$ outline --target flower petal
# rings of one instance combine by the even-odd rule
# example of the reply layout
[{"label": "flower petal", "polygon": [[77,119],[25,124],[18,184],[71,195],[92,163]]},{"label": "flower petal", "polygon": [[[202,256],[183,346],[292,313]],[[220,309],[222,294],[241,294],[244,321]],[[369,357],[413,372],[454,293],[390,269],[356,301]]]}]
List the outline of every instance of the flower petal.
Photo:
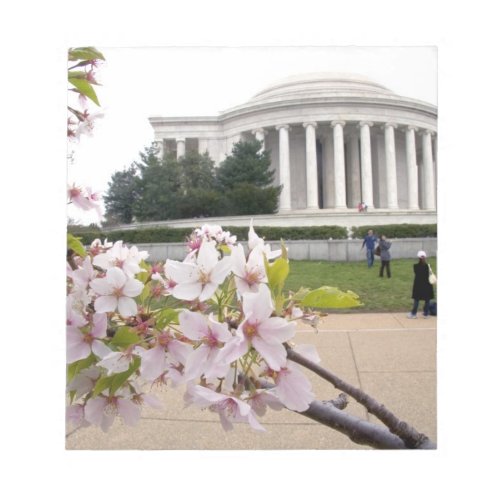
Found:
[{"label": "flower petal", "polygon": [[109,295],[113,292],[113,288],[106,278],[97,278],[91,281],[90,282],[90,286],[97,294],[102,295]]},{"label": "flower petal", "polygon": [[166,369],[166,354],[164,349],[160,344],[151,349],[138,352],[141,358],[141,362],[140,371],[141,375],[145,380],[152,381],[156,380]]},{"label": "flower petal", "polygon": [[231,255],[231,259],[232,267],[231,269],[235,275],[241,277],[245,275],[246,269],[246,259],[244,250],[242,245],[238,244],[232,251]]},{"label": "flower petal", "polygon": [[176,285],[171,292],[174,297],[183,300],[194,300],[199,297],[199,296],[202,291],[202,285],[198,281],[194,283],[184,283]]},{"label": "flower petal", "polygon": [[109,295],[106,295],[99,297],[95,300],[94,307],[97,313],[111,312],[115,312],[118,302],[117,297]]},{"label": "flower petal", "polygon": [[107,315],[104,313],[96,313],[93,317],[93,327],[91,333],[94,338],[105,338],[107,329]]},{"label": "flower petal", "polygon": [[123,421],[126,425],[133,426],[137,424],[140,418],[140,407],[136,404],[127,399],[119,398],[117,402],[118,411]]},{"label": "flower petal", "polygon": [[283,404],[288,408],[295,411],[304,411],[308,409],[310,404],[314,399],[314,395],[312,392],[312,387],[308,378],[298,369],[293,369],[289,367],[279,372],[276,385],[273,390]]},{"label": "flower petal", "polygon": [[292,338],[295,334],[295,323],[291,322],[279,317],[272,317],[260,322],[258,329],[259,334],[267,343],[282,343]]},{"label": "flower petal", "polygon": [[89,399],[86,404],[84,410],[84,415],[86,420],[92,424],[96,425],[100,425],[103,417],[104,408],[106,407],[107,403],[106,397],[98,397]]},{"label": "flower petal", "polygon": [[257,336],[254,336],[251,341],[256,350],[260,353],[271,369],[278,371],[285,366],[286,362],[286,351],[282,344],[270,344],[266,342],[261,338]]},{"label": "flower petal", "polygon": [[204,272],[208,272],[212,271],[218,262],[218,257],[219,255],[215,247],[215,241],[203,241],[201,245],[198,253],[197,264],[200,269]]},{"label": "flower petal", "polygon": [[199,340],[205,337],[209,334],[209,330],[205,316],[199,313],[183,310],[179,315],[179,323],[180,329],[183,335],[192,340]]},{"label": "flower petal", "polygon": [[186,380],[191,380],[198,377],[204,373],[204,371],[208,356],[210,352],[210,346],[202,345],[196,349],[192,351],[191,355],[188,357],[185,369],[185,376]]},{"label": "flower petal", "polygon": [[202,290],[200,294],[199,295],[199,300],[203,302],[211,298],[216,291],[218,287],[219,286],[215,283],[206,283],[208,284],[204,285]]},{"label": "flower petal", "polygon": [[260,285],[258,293],[251,293],[243,295],[243,310],[246,316],[252,315],[252,317],[255,321],[259,322],[265,319],[269,318],[274,309],[269,288],[265,285]]},{"label": "flower petal", "polygon": [[141,294],[142,291],[144,287],[144,284],[140,281],[136,279],[132,278],[131,279],[127,279],[127,280],[122,290],[122,293],[128,297],[135,297]]},{"label": "flower petal", "polygon": [[231,257],[227,256],[219,260],[211,272],[210,276],[213,283],[220,284],[223,282],[231,270],[232,264]]},{"label": "flower petal", "polygon": [[112,287],[112,288],[116,288],[120,289],[126,284],[127,278],[125,274],[121,269],[116,267],[113,267],[108,270],[106,274],[106,278],[105,278]]},{"label": "flower petal", "polygon": [[135,301],[131,298],[121,296],[118,300],[118,310],[120,314],[125,317],[132,316],[137,314],[137,305]]},{"label": "flower petal", "polygon": [[198,268],[195,264],[175,261],[167,260],[165,267],[165,274],[169,276],[174,282],[179,283],[191,283],[197,281],[199,273]]},{"label": "flower petal", "polygon": [[67,333],[66,356],[66,363],[72,363],[82,359],[86,359],[89,355],[91,351],[90,346],[87,342],[84,342],[83,334],[76,332],[70,332],[69,329]]}]

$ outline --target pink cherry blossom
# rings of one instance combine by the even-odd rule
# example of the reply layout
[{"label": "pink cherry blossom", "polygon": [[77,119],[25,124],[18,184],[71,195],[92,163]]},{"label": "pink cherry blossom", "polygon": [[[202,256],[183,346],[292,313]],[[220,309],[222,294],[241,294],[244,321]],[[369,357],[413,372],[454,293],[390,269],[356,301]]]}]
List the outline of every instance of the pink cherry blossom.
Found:
[{"label": "pink cherry blossom", "polygon": [[74,399],[77,400],[81,397],[88,393],[92,390],[95,385],[96,381],[101,377],[102,372],[99,368],[95,366],[91,366],[80,371],[71,381],[68,385],[68,391],[74,391]]},{"label": "pink cherry blossom", "polygon": [[77,310],[78,305],[75,301],[74,297],[68,294],[66,302],[66,322],[67,326],[77,327],[81,327],[85,325],[87,321],[78,309]]},{"label": "pink cherry blossom", "polygon": [[235,283],[240,294],[252,292],[257,292],[259,288],[259,284],[268,282],[265,268],[263,255],[261,247],[255,247],[250,253],[247,261],[242,244],[238,244],[232,251],[231,255],[232,265],[232,270],[235,276]]},{"label": "pink cherry blossom", "polygon": [[122,240],[116,242],[107,252],[96,255],[93,260],[93,264],[105,270],[111,269],[113,267],[120,268],[127,276],[132,277],[141,271],[140,262],[149,256],[147,251],[140,252],[135,245],[131,248],[124,246]]},{"label": "pink cherry blossom", "polygon": [[73,186],[68,186],[68,195],[69,201],[79,208],[86,211],[88,210],[92,210],[96,208],[96,203],[90,199],[86,192],[81,188],[73,184]]},{"label": "pink cherry blossom", "polygon": [[238,326],[238,331],[242,334],[246,341],[255,348],[273,370],[278,370],[286,365],[286,350],[282,344],[293,337],[295,333],[295,323],[291,322],[279,317],[270,317],[274,310],[270,293],[268,287],[261,284],[258,293],[249,293],[243,295],[243,309],[245,316],[245,321]]},{"label": "pink cherry blossom", "polygon": [[278,398],[278,397],[271,392],[263,389],[258,389],[255,393],[250,396],[247,400],[253,410],[258,416],[263,417],[268,407],[272,409],[277,411],[281,410],[284,406],[282,402]]},{"label": "pink cherry blossom", "polygon": [[124,317],[136,315],[137,311],[137,303],[131,298],[140,295],[144,287],[143,283],[136,279],[128,277],[122,270],[116,267],[111,267],[107,272],[105,278],[96,278],[90,282],[90,286],[99,296],[95,301],[94,306],[96,311],[100,313],[109,312],[114,312],[118,307],[118,312]]},{"label": "pink cherry blossom", "polygon": [[84,416],[84,408],[83,404],[73,404],[66,407],[66,420],[67,424],[71,425],[74,427],[85,427],[90,425],[90,422],[85,421]]},{"label": "pink cherry blossom", "polygon": [[[134,347],[134,354],[141,356],[141,364],[140,369],[141,377],[149,381],[154,381],[170,370],[180,365],[185,366],[187,362],[188,357],[192,350],[191,346],[184,343],[176,339],[173,335],[168,332],[163,332],[156,337],[156,345],[150,349],[146,349],[140,346]],[[176,382],[181,382],[178,370],[174,375]]]},{"label": "pink cherry blossom", "polygon": [[94,398],[89,399],[86,404],[84,410],[84,414],[85,420],[94,425],[99,425],[103,431],[107,432],[112,425],[116,417],[120,416],[124,423],[131,426],[136,425],[140,418],[140,407],[129,399],[120,395],[109,396],[101,395]]},{"label": "pink cherry blossom", "polygon": [[314,399],[311,382],[302,372],[297,364],[288,360],[286,367],[282,368],[277,374],[275,380],[277,385],[271,390],[285,406],[291,410],[301,412],[307,410],[310,404]]},{"label": "pink cherry blossom", "polygon": [[124,351],[111,351],[99,361],[96,365],[105,368],[108,376],[112,374],[124,372],[128,370],[133,359],[133,349],[128,349]]},{"label": "pink cherry blossom", "polygon": [[253,220],[252,220],[249,227],[248,238],[248,246],[251,251],[256,248],[260,248],[262,252],[266,257],[269,260],[275,259],[281,255],[281,249],[272,251],[270,245],[265,243],[264,239],[259,237],[256,233],[253,227]]},{"label": "pink cherry blossom", "polygon": [[215,241],[208,242],[204,241],[201,245],[197,256],[195,262],[180,262],[168,260],[166,265],[170,278],[174,280],[177,284],[172,291],[173,296],[179,299],[191,301],[197,299],[204,301],[212,297],[219,285],[223,282],[230,271],[231,263],[230,257],[225,257],[219,260],[219,254],[215,247]]},{"label": "pink cherry blossom", "polygon": [[101,358],[107,355],[111,351],[100,339],[106,338],[107,320],[107,315],[96,313],[93,317],[93,324],[91,330],[87,333],[83,333],[77,326],[67,326],[67,363],[71,363],[82,359],[86,359],[92,352]]},{"label": "pink cherry blossom", "polygon": [[232,336],[227,325],[215,321],[212,314],[207,318],[205,315],[185,310],[179,314],[179,327],[184,336],[200,344],[192,352],[187,361],[185,372],[186,381],[204,375],[208,378],[217,377],[223,377],[227,371],[227,367],[226,363],[218,363],[218,357],[221,347],[232,338]]},{"label": "pink cherry blossom", "polygon": [[225,430],[232,430],[233,427],[232,422],[247,422],[253,429],[261,431],[266,431],[257,420],[255,414],[250,405],[235,397],[216,392],[208,388],[197,385],[188,385],[187,392],[186,401],[202,408],[209,408],[210,410],[218,413],[222,425]]},{"label": "pink cherry blossom", "polygon": [[82,266],[75,270],[73,272],[71,276],[75,285],[81,288],[87,288],[90,281],[96,277],[97,273],[94,269],[92,265],[91,260],[88,255],[83,262]]}]

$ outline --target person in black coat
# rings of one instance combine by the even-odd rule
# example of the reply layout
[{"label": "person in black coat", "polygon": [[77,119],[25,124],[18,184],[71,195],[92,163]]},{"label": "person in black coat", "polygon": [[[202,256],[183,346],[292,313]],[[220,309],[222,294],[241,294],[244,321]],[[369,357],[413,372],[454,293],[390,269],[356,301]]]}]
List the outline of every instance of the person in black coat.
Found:
[{"label": "person in black coat", "polygon": [[383,278],[384,270],[386,268],[387,278],[391,278],[390,260],[391,260],[390,248],[392,244],[386,237],[385,235],[381,235],[379,242],[380,251],[381,265],[379,273],[379,277]]},{"label": "person in black coat", "polygon": [[407,316],[411,319],[416,319],[416,316],[420,300],[424,300],[424,305],[423,314],[424,318],[429,318],[430,309],[430,300],[434,298],[434,291],[433,286],[429,282],[429,276],[430,272],[428,263],[426,261],[426,253],[422,250],[417,253],[419,262],[413,266],[414,270],[414,279],[412,291],[412,299],[414,300],[413,309]]}]

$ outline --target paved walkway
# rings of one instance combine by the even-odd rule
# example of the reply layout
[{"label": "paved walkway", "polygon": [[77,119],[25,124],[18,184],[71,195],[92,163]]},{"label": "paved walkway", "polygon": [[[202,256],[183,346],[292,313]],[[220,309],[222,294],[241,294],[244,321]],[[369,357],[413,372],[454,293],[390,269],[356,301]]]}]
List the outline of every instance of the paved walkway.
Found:
[{"label": "paved walkway", "polygon": [[[306,325],[300,325],[294,342],[315,344],[321,358],[321,365],[353,385],[360,387],[402,419],[437,443],[436,424],[436,317],[425,319],[420,316],[415,320],[406,319],[406,313],[385,313],[381,314],[332,314],[322,319],[317,334]],[[90,427],[67,431],[66,449],[83,450],[95,449],[194,450],[216,450],[233,449],[246,450],[285,449],[309,450],[322,449],[364,449],[336,431],[288,410],[269,411],[259,420],[268,432],[253,431],[248,425],[237,424],[232,432],[226,432],[221,428],[217,414],[192,407],[184,408],[182,387],[179,391],[169,388],[157,393],[164,403],[165,409],[161,411],[144,408],[141,420],[136,427],[128,427],[117,421],[106,434],[100,428]],[[311,373],[314,390],[318,399],[333,399],[340,393],[333,386]],[[378,419],[368,414],[363,407],[351,400],[345,411],[375,423]]]}]

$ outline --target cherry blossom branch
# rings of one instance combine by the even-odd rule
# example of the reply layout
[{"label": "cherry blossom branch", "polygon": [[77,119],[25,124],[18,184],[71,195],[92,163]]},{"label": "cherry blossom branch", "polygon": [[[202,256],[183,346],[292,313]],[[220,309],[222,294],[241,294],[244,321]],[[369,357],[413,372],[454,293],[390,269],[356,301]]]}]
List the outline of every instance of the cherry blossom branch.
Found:
[{"label": "cherry blossom branch", "polygon": [[[381,422],[385,424],[391,433],[399,437],[403,442],[406,448],[434,448],[437,446],[424,434],[420,433],[404,421],[400,420],[384,406],[358,388],[351,385],[344,381],[328,370],[301,355],[295,351],[287,344],[285,344],[288,359],[297,363],[315,373],[332,384],[338,389],[343,391],[365,407],[368,412],[376,416]],[[302,413],[305,414],[312,408]]]},{"label": "cherry blossom branch", "polygon": [[[313,401],[307,410],[297,413],[307,417],[321,424],[329,427],[345,435],[352,441],[358,444],[369,446],[376,449],[408,449],[408,447],[402,439],[390,432],[387,428],[380,425],[366,421],[342,411],[347,406],[345,395],[341,394],[336,400],[326,401]],[[274,385],[259,378],[259,384],[261,388],[271,389]],[[433,449],[435,448],[430,441],[418,448],[423,449]]]}]

